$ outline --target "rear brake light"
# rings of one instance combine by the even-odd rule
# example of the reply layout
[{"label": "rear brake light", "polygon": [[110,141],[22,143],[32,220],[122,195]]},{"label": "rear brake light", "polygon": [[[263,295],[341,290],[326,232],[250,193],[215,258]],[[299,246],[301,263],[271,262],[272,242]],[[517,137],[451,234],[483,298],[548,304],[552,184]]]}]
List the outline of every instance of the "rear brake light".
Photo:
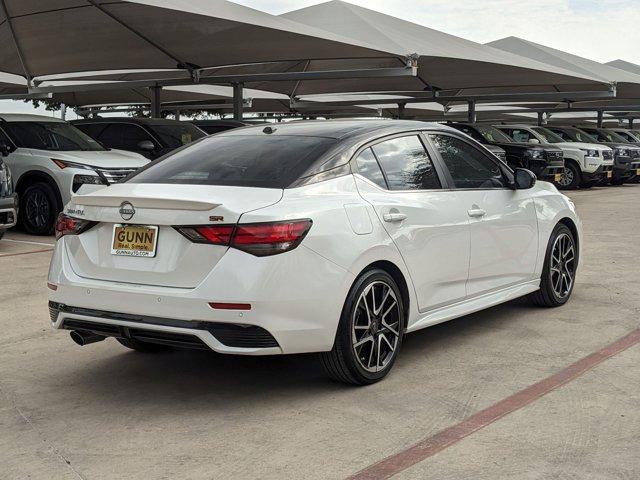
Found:
[{"label": "rear brake light", "polygon": [[203,243],[229,246],[246,252],[256,256],[268,256],[289,251],[297,247],[307,234],[312,224],[310,219],[299,220],[232,225],[175,227],[177,231],[190,240],[196,243]]},{"label": "rear brake light", "polygon": [[58,239],[66,235],[77,235],[87,230],[96,224],[96,222],[71,217],[63,213],[60,213],[55,224],[55,237]]},{"label": "rear brake light", "polygon": [[177,231],[190,240],[195,243],[202,243],[220,245],[229,245],[232,233],[235,227],[232,225],[214,225],[210,226],[201,226],[175,227]]}]

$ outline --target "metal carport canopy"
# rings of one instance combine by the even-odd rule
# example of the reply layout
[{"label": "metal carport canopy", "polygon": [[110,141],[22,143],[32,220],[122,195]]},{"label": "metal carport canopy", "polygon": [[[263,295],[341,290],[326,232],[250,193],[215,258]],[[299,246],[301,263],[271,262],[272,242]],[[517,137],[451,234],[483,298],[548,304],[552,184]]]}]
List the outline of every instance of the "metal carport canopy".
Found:
[{"label": "metal carport canopy", "polygon": [[[374,49],[381,49],[390,53],[415,52],[418,57],[418,78],[423,84],[423,89],[452,90],[475,87],[507,87],[515,85],[527,86],[531,92],[540,87],[552,87],[558,90],[566,90],[578,85],[596,90],[607,87],[608,82],[604,79],[587,73],[579,73],[512,54],[374,11],[341,1],[332,1],[282,14],[283,18],[354,39],[363,43]],[[296,88],[296,95],[323,93],[311,82],[304,82]],[[342,91],[357,91],[357,85],[347,85]],[[361,85],[360,91],[364,91],[367,85]],[[272,89],[265,86],[259,86],[263,89]],[[396,88],[398,92],[404,89]]]},{"label": "metal carport canopy", "polygon": [[[135,69],[178,69],[192,73],[200,68],[253,63],[315,59],[354,58],[398,60],[397,55],[374,49],[360,42],[322,31],[223,0],[0,0],[0,71],[23,76],[28,79],[57,74]],[[402,52],[400,57],[413,52]]]}]

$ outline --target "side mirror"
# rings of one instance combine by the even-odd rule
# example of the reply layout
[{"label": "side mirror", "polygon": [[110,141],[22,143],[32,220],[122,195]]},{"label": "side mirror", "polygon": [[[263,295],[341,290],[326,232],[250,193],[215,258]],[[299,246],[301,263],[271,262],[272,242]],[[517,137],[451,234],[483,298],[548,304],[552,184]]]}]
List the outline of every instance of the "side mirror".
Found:
[{"label": "side mirror", "polygon": [[531,171],[527,169],[521,168],[516,168],[514,174],[514,183],[515,189],[521,189],[523,190],[532,188],[535,184],[537,180],[536,175]]},{"label": "side mirror", "polygon": [[13,152],[13,148],[8,144],[3,142],[4,143],[0,143],[0,155],[4,156],[5,157],[9,155],[9,154]]},{"label": "side mirror", "polygon": [[149,140],[143,140],[138,143],[137,146],[139,150],[150,152],[154,150],[155,150],[155,146],[153,142]]},{"label": "side mirror", "polygon": [[539,140],[535,138],[531,138],[528,143],[533,144],[540,144],[540,141]]}]

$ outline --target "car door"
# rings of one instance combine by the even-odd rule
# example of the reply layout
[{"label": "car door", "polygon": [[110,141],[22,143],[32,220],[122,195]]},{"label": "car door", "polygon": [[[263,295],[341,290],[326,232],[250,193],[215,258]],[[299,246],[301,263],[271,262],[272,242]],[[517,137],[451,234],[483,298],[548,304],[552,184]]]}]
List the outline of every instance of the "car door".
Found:
[{"label": "car door", "polygon": [[502,165],[465,139],[449,133],[433,133],[428,136],[446,169],[447,174],[466,210],[470,223],[470,246],[469,275],[467,283],[467,293],[469,297],[475,296],[533,280],[538,251],[537,218],[534,201],[528,190],[514,190],[508,187],[508,176],[510,172]]},{"label": "car door", "polygon": [[434,164],[424,145],[424,138],[419,132],[385,139],[367,147],[357,154],[354,164],[356,183],[361,196],[372,205],[381,223],[397,247],[408,269],[416,294],[420,311],[425,311],[461,300],[466,297],[470,239],[468,218],[458,199],[458,192],[442,188],[442,167]]}]

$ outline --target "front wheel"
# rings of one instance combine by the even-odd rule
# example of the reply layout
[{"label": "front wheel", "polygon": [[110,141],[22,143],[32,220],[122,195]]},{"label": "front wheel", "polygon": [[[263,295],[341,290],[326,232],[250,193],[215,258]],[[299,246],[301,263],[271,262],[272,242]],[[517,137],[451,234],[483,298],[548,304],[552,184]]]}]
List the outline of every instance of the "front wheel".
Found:
[{"label": "front wheel", "polygon": [[401,346],[404,333],[405,318],[403,301],[397,284],[388,273],[380,269],[373,269],[363,273],[356,281],[352,287],[343,308],[333,349],[320,354],[322,363],[329,376],[338,381],[358,385],[364,385],[374,383],[385,377],[391,370]]},{"label": "front wheel", "polygon": [[20,197],[20,204],[19,217],[21,225],[27,233],[34,235],[49,235],[53,233],[56,219],[58,214],[58,204],[55,191],[48,183],[42,182],[36,182],[26,188]]},{"label": "front wheel", "polygon": [[561,175],[561,179],[557,182],[560,189],[576,189],[580,185],[582,180],[581,175],[580,169],[576,165],[571,162],[567,162],[565,165],[564,171]]},{"label": "front wheel", "polygon": [[570,229],[565,224],[558,224],[552,232],[547,248],[540,284],[540,289],[529,296],[533,302],[539,306],[554,307],[564,305],[571,296],[574,286],[579,254],[576,241]]}]

